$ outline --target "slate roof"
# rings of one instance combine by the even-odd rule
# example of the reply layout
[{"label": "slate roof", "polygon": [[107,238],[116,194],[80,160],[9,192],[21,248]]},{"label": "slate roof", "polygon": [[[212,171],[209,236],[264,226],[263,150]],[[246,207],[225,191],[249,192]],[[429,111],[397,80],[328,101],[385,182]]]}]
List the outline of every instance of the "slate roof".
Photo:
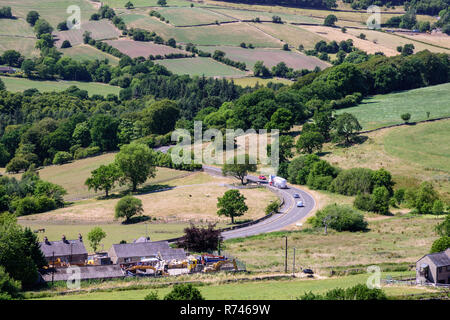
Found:
[{"label": "slate roof", "polygon": [[[124,277],[124,274],[119,265],[109,265],[107,266],[85,266],[79,267],[80,273],[80,280],[95,279],[104,279],[117,278]],[[67,281],[69,277],[74,274],[71,272],[67,273],[67,268],[56,268],[53,276],[55,281]],[[47,282],[52,281],[52,273],[49,271],[45,273],[41,273],[42,278]]]},{"label": "slate roof", "polygon": [[449,266],[450,266],[450,248],[445,251],[426,255],[436,266],[436,267]]},{"label": "slate roof", "polygon": [[53,251],[55,257],[61,256],[65,256],[85,254],[87,255],[87,252],[83,242],[79,240],[67,240],[64,242],[61,240],[59,241],[40,242],[40,248],[46,258],[51,258],[53,255]]},{"label": "slate roof", "polygon": [[156,241],[154,242],[141,242],[121,244],[114,244],[112,248],[118,258],[143,257],[148,257],[161,255],[164,260],[180,259],[184,259],[186,256],[184,249],[173,249],[169,247],[168,241]]}]

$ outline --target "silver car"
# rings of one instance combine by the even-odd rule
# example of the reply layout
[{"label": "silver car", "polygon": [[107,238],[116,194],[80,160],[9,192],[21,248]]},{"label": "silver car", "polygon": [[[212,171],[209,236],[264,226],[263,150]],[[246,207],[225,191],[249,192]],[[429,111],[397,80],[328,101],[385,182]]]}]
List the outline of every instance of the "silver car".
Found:
[{"label": "silver car", "polygon": [[300,198],[300,195],[297,193],[296,193],[292,196],[295,198]]},{"label": "silver car", "polygon": [[297,203],[297,207],[304,207],[303,201],[298,201]]}]

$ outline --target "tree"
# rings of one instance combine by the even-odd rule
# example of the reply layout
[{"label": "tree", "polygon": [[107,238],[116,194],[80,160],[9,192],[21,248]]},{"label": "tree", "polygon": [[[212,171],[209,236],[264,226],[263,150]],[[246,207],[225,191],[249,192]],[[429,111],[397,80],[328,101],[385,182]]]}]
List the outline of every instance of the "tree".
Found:
[{"label": "tree", "polygon": [[55,155],[52,162],[53,164],[58,165],[64,164],[72,160],[73,159],[72,155],[68,152],[64,151],[60,151],[55,154]]},{"label": "tree", "polygon": [[404,56],[408,56],[413,54],[414,52],[414,48],[415,48],[413,44],[405,44],[402,49],[401,54]]},{"label": "tree", "polygon": [[125,4],[125,8],[128,9],[133,9],[134,7],[133,3],[130,1],[129,1]]},{"label": "tree", "polygon": [[411,117],[411,114],[410,113],[406,113],[401,115],[401,119],[406,123],[404,124],[407,124]]},{"label": "tree", "polygon": [[438,195],[433,186],[430,182],[426,181],[420,185],[419,190],[415,193],[412,205],[416,209],[418,213],[423,214],[431,214],[434,202],[439,199]]},{"label": "tree", "polygon": [[130,218],[136,215],[140,215],[144,212],[142,202],[141,200],[132,196],[128,195],[129,196],[125,196],[119,200],[115,207],[115,218],[121,218],[125,217],[125,222],[129,222]]},{"label": "tree", "polygon": [[17,173],[23,170],[25,170],[29,167],[30,163],[29,161],[21,157],[15,157],[7,164],[6,168],[6,172],[10,172]]},{"label": "tree", "polygon": [[108,151],[116,149],[118,141],[117,134],[119,124],[119,120],[109,115],[99,114],[90,119],[89,123],[90,127],[90,133],[93,143],[104,151]]},{"label": "tree", "polygon": [[20,281],[15,280],[6,272],[4,267],[0,265],[0,301],[2,300],[6,300],[19,299],[23,298],[22,294],[20,293],[21,289],[21,286]]},{"label": "tree", "polygon": [[167,1],[165,0],[158,0],[157,3],[159,6],[166,6],[167,5]]},{"label": "tree", "polygon": [[257,170],[257,168],[256,164],[252,163],[251,159],[250,159],[249,155],[245,154],[243,161],[243,163],[239,163],[241,162],[239,156],[235,156],[232,163],[231,164],[225,163],[222,168],[222,171],[223,175],[230,175],[238,179],[240,179],[242,185],[246,185],[247,183],[246,181],[244,184],[244,180],[249,172],[253,172]]},{"label": "tree", "polygon": [[165,99],[153,103],[147,108],[142,112],[142,121],[145,127],[144,134],[165,134],[173,130],[178,119],[180,114],[180,111],[175,102],[171,100]]},{"label": "tree", "polygon": [[0,80],[0,91],[5,90],[6,90],[6,87],[3,81],[2,80],[1,78]]},{"label": "tree", "polygon": [[385,215],[389,213],[389,199],[390,201],[389,191],[383,186],[379,187],[378,187],[373,190],[372,199],[372,211]]},{"label": "tree", "polygon": [[64,40],[61,46],[62,49],[68,48],[72,47],[72,46],[69,40]]},{"label": "tree", "polygon": [[363,215],[354,209],[349,206],[336,204],[332,204],[327,206],[323,209],[317,212],[316,216],[309,219],[308,221],[315,227],[323,227],[326,225],[335,230],[340,232],[343,231],[362,231],[366,229],[368,224],[365,220]]},{"label": "tree", "polygon": [[153,151],[146,145],[134,142],[130,144],[123,146],[115,157],[115,161],[122,174],[122,179],[131,183],[132,191],[136,191],[138,185],[144,183],[149,178],[154,178],[156,170],[155,165],[156,159]]},{"label": "tree", "polygon": [[273,23],[277,23],[279,24],[283,23],[282,20],[283,19],[279,16],[274,15],[273,17],[272,15],[272,21]]},{"label": "tree", "polygon": [[246,198],[241,194],[240,194],[239,190],[234,189],[226,191],[223,197],[219,197],[218,200],[217,206],[219,209],[217,212],[219,216],[223,215],[231,218],[231,223],[234,224],[234,218],[243,215],[249,209],[245,203]]},{"label": "tree", "polygon": [[200,291],[191,284],[187,284],[175,284],[171,292],[167,294],[164,298],[164,300],[182,300],[201,301],[205,299],[202,296]]},{"label": "tree", "polygon": [[324,142],[324,138],[322,134],[319,132],[312,131],[308,131],[301,134],[297,141],[296,146],[298,152],[301,152],[310,154],[314,152],[315,151],[320,151],[322,148]]},{"label": "tree", "polygon": [[53,28],[46,20],[42,19],[38,19],[35,24],[34,26],[34,30],[38,38],[40,38],[42,34],[52,34],[53,30]]},{"label": "tree", "polygon": [[36,22],[39,18],[40,16],[38,12],[36,11],[31,11],[27,13],[26,21],[32,26],[34,26]]},{"label": "tree", "polygon": [[442,252],[449,248],[450,248],[450,237],[448,236],[444,236],[434,241],[431,248],[430,253],[433,253]]},{"label": "tree", "polygon": [[121,176],[121,173],[118,166],[114,163],[107,165],[101,165],[98,169],[91,171],[91,177],[86,180],[85,185],[88,186],[88,189],[94,189],[95,193],[98,190],[105,190],[105,196],[108,197],[109,195],[109,191],[114,188],[115,185],[119,180]]},{"label": "tree", "polygon": [[209,252],[217,249],[219,244],[222,240],[221,233],[220,229],[216,229],[216,224],[210,224],[205,228],[197,227],[191,223],[190,227],[185,228],[184,231],[185,235],[177,242],[177,246],[195,252]]},{"label": "tree", "polygon": [[271,74],[269,69],[265,66],[263,61],[257,61],[254,66],[254,76],[259,77],[268,78],[266,77],[271,77]]},{"label": "tree", "polygon": [[292,113],[289,109],[283,107],[278,109],[272,114],[270,121],[266,124],[265,128],[269,130],[274,129],[279,129],[282,133],[284,132],[288,132],[294,123],[294,117]]},{"label": "tree", "polygon": [[331,14],[327,16],[324,21],[324,25],[327,26],[334,26],[335,24],[338,20],[336,16],[332,14]]},{"label": "tree", "polygon": [[444,221],[435,226],[435,230],[439,236],[440,235],[442,237],[447,236],[445,237],[450,237],[450,216],[448,213],[445,217]]},{"label": "tree", "polygon": [[95,228],[91,229],[87,236],[89,241],[90,245],[94,251],[95,252],[97,252],[97,249],[101,241],[106,237],[106,233],[99,227],[93,227]]},{"label": "tree", "polygon": [[21,67],[22,62],[24,61],[24,57],[18,51],[14,50],[6,50],[3,54],[1,58],[2,61],[3,59],[3,63],[9,66],[16,67]]},{"label": "tree", "polygon": [[357,119],[353,114],[347,113],[343,113],[338,115],[334,121],[332,125],[335,131],[335,137],[339,141],[345,140],[346,144],[350,144],[351,141],[362,128]]}]

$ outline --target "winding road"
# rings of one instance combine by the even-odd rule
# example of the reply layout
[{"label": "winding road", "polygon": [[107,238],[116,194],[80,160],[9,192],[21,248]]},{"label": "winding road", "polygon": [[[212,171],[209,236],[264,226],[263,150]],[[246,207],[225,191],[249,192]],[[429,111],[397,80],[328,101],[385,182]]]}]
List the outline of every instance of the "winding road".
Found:
[{"label": "winding road", "polygon": [[[315,200],[310,194],[300,189],[288,185],[288,189],[279,189],[268,186],[268,187],[280,193],[284,200],[284,203],[279,212],[266,219],[252,225],[233,230],[226,231],[222,232],[222,235],[225,240],[228,239],[244,237],[280,230],[304,218],[315,206]],[[221,169],[214,167],[204,165],[203,168],[204,172],[214,175],[222,175]],[[303,201],[305,207],[297,207],[296,204],[299,200]],[[253,176],[247,176],[248,179],[256,181],[259,179]],[[300,194],[300,199],[293,198],[295,193]]]}]

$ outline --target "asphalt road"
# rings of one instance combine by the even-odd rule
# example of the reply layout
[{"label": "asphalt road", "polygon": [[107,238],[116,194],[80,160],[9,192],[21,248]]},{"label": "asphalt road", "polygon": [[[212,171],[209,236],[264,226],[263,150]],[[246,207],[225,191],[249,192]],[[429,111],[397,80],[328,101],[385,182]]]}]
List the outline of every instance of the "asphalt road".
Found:
[{"label": "asphalt road", "polygon": [[[258,223],[249,226],[234,230],[224,231],[222,235],[224,239],[243,237],[281,230],[281,229],[294,223],[305,217],[315,206],[314,198],[308,193],[300,189],[288,185],[286,189],[280,189],[272,187],[268,187],[280,193],[284,200],[284,204],[280,210],[280,212]],[[221,169],[214,167],[204,165],[203,168],[206,173],[217,175],[222,175]],[[297,207],[296,204],[299,201],[303,201],[304,207]],[[252,176],[247,176],[248,179],[257,181],[259,178]],[[295,193],[299,194],[301,198],[294,198]]]}]

